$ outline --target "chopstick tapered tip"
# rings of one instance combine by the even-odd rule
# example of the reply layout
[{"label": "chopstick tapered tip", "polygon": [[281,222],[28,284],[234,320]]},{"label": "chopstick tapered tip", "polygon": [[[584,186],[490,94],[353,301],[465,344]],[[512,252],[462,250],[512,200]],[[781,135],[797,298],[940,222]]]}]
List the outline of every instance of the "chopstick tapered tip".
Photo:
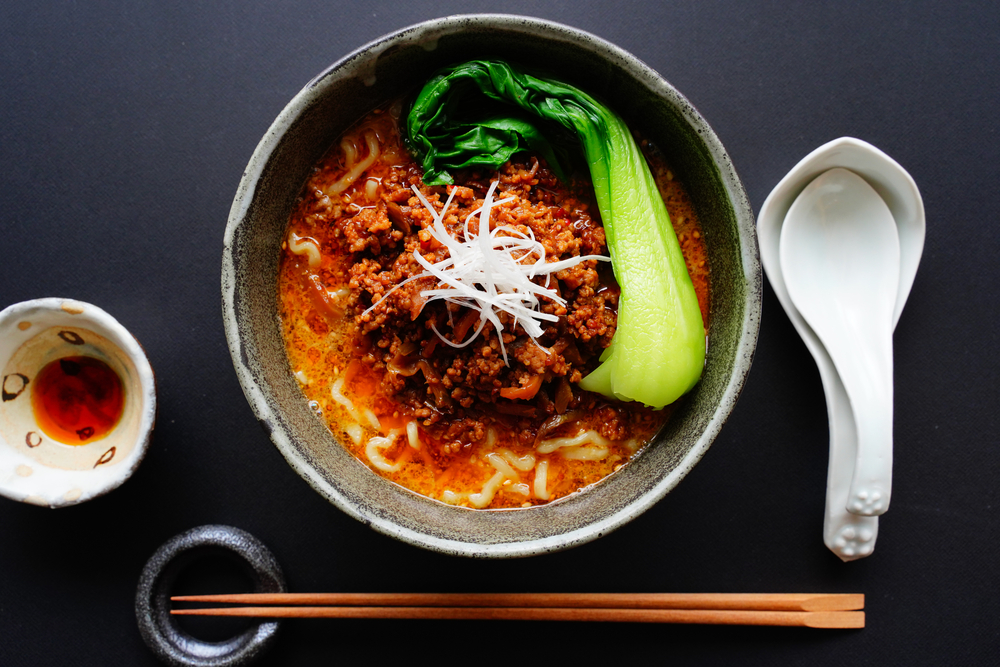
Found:
[{"label": "chopstick tapered tip", "polygon": [[828,612],[809,612],[804,623],[805,627],[828,629],[861,629],[865,627],[865,612],[861,611],[830,611]]},{"label": "chopstick tapered tip", "polygon": [[805,611],[852,611],[864,609],[864,594],[830,594],[828,595],[820,594],[811,597],[802,603],[802,609]]}]

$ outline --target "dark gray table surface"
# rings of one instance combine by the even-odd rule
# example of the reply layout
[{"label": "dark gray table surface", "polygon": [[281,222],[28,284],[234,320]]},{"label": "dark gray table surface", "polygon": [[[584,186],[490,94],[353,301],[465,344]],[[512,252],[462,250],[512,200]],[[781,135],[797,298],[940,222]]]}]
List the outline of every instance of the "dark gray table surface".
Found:
[{"label": "dark gray table surface", "polygon": [[[999,664],[998,504],[998,243],[1000,4],[963,2],[831,3],[765,2],[278,2],[274,3],[16,2],[0,4],[0,307],[33,297],[68,296],[97,304],[118,318],[144,344],[158,377],[160,417],[149,454],[133,478],[108,496],[72,508],[49,510],[0,499],[0,665],[156,665],[137,632],[132,602],[141,567],[159,545],[182,530],[207,523],[235,524],[266,542],[282,564],[292,589],[300,591],[818,591],[866,593],[867,627],[860,631],[681,626],[371,621],[287,622],[265,665],[374,662],[602,664],[644,659],[691,664],[794,665],[890,664]],[[329,63],[382,34],[437,15],[499,10],[553,19],[594,33],[636,54],[688,96],[726,144],[757,212],[772,187],[803,155],[836,136],[857,136],[883,149],[910,171],[924,195],[928,228],[922,265],[895,335],[895,491],[872,557],[845,565],[825,549],[821,535],[827,455],[826,412],[818,372],[768,285],[754,367],[733,416],[707,455],[675,491],[635,521],[598,541],[558,554],[503,562],[444,557],[376,534],[326,502],[292,471],[256,423],[238,384],[223,335],[219,281],[223,230],[238,181],[256,143],[288,100]],[[217,562],[189,575],[188,587],[240,584]],[[208,639],[224,637],[230,626],[193,626]]]}]

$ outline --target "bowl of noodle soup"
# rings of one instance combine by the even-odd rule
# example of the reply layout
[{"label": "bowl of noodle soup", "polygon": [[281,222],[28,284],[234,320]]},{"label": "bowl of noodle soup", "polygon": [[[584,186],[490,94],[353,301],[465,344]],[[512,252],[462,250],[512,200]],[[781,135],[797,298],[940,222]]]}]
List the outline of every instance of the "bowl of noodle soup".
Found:
[{"label": "bowl of noodle soup", "polygon": [[[433,20],[390,34],[349,54],[315,78],[284,109],[255,150],[237,191],[226,230],[222,280],[226,335],[241,385],[258,420],[291,466],[324,497],[370,527],[411,544],[450,554],[483,557],[516,557],[555,551],[590,541],[631,520],[669,492],[703,456],[733,408],[750,367],[759,323],[761,277],[752,212],[742,185],[721,143],[703,118],[678,91],[636,58],[600,38],[559,24],[516,16],[474,15]],[[400,114],[400,104],[440,68],[476,58],[500,58],[536,67],[607,102],[656,155],[647,154],[666,202],[674,179],[683,184],[683,202],[668,202],[679,240],[701,255],[686,259],[697,288],[699,260],[705,274],[699,295],[709,338],[704,370],[695,388],[661,413],[606,403],[583,395],[547,370],[545,391],[535,395],[541,380],[494,365],[498,416],[473,408],[473,418],[447,420],[473,403],[474,387],[441,395],[442,373],[421,359],[422,349],[439,347],[467,368],[471,359],[450,348],[474,326],[451,320],[452,306],[437,305],[438,321],[463,333],[444,337],[429,321],[428,330],[409,335],[402,320],[380,315],[377,308],[387,290],[357,264],[343,270],[340,281],[314,293],[305,280],[332,243],[377,256],[395,242],[433,248],[434,240],[419,236],[415,221],[433,219],[443,208],[446,190],[422,187],[391,124]],[[548,191],[494,212],[522,220],[527,210],[552,223],[572,224],[577,238],[593,237],[586,209],[533,159],[509,163],[492,177],[498,193],[525,181]],[[471,488],[456,486],[464,471],[449,473],[454,490],[420,479],[417,453],[431,441],[437,444],[428,465],[459,457],[489,472]],[[385,378],[366,378],[372,367],[393,371],[399,409],[351,397],[360,386],[391,386]],[[564,458],[603,459],[568,466],[576,471],[606,467],[563,488],[544,472],[560,447]],[[571,377],[571,362],[592,371],[600,351],[585,330],[578,352],[572,341],[551,347],[569,360],[562,374]],[[450,206],[467,217],[475,214],[491,177],[475,172]],[[390,362],[359,363],[374,353],[335,344],[328,354],[309,353],[313,335],[328,340],[361,340]],[[528,368],[534,349],[502,336],[476,354],[512,355]],[[306,236],[320,207],[330,239]],[[328,329],[316,312],[331,320],[347,310],[352,329]],[[612,335],[589,320],[594,340]],[[524,429],[521,439],[535,454],[516,449],[518,428]],[[417,395],[413,379],[426,380],[427,392]],[[697,228],[677,227],[684,219],[697,220]],[[391,223],[378,227],[375,208]],[[538,227],[538,239],[553,246]],[[516,399],[532,398],[531,408]]]}]

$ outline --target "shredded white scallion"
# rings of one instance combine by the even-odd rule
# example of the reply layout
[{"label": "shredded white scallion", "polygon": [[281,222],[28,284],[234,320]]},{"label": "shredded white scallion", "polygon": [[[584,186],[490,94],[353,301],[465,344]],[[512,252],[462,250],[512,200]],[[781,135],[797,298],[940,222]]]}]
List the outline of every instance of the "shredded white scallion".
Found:
[{"label": "shredded white scallion", "polygon": [[[449,235],[443,221],[457,189],[452,189],[441,211],[437,212],[434,207],[414,185],[413,191],[432,217],[433,223],[427,229],[434,239],[447,248],[449,256],[435,264],[416,251],[412,256],[424,269],[423,273],[406,279],[387,292],[363,314],[369,313],[394,291],[407,283],[421,278],[432,277],[438,281],[438,288],[422,290],[421,295],[429,302],[438,300],[479,311],[479,323],[473,334],[461,342],[450,341],[431,324],[431,328],[441,341],[452,347],[463,348],[476,339],[489,321],[500,339],[500,348],[505,364],[510,365],[501,334],[505,328],[498,315],[502,310],[513,318],[512,328],[519,325],[535,344],[544,349],[537,340],[543,333],[542,322],[557,322],[558,316],[538,310],[543,298],[563,306],[566,301],[548,286],[552,274],[588,260],[610,261],[610,257],[599,255],[578,256],[556,262],[546,262],[545,246],[536,240],[530,227],[526,234],[510,226],[498,225],[491,230],[489,222],[492,208],[513,201],[515,196],[495,201],[493,197],[499,181],[493,181],[490,186],[481,207],[466,216],[463,227],[464,241]],[[478,214],[479,221],[476,232],[471,231],[470,220]],[[536,284],[532,279],[545,275],[545,285]]]}]

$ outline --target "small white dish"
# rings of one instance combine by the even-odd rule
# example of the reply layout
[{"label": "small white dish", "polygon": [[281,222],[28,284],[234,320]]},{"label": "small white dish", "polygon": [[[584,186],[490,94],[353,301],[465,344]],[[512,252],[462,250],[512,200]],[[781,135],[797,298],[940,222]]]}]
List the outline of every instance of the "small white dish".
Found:
[{"label": "small white dish", "polygon": [[776,296],[816,361],[826,395],[830,436],[830,456],[824,529],[824,542],[829,549],[845,562],[864,557],[873,553],[878,530],[878,518],[855,515],[846,509],[856,456],[857,440],[855,420],[846,391],[826,349],[792,303],[784,279],[779,259],[780,231],[789,208],[806,186],[822,173],[837,167],[849,169],[865,179],[886,203],[896,223],[900,245],[900,274],[892,326],[897,323],[910,291],[922,253],[925,234],[925,217],[922,199],[913,178],[896,162],[878,148],[856,138],[842,137],[821,146],[802,159],[775,187],[765,201],[758,216],[758,227],[761,261]]},{"label": "small white dish", "polygon": [[[53,508],[81,503],[118,487],[135,471],[147,450],[156,414],[156,398],[153,371],[141,346],[119,322],[100,308],[83,302],[60,298],[44,298],[14,304],[0,312],[0,478],[0,495],[19,501]],[[106,435],[81,435],[79,444],[64,444],[49,435],[39,424],[32,403],[33,382],[49,363],[69,357],[91,357],[107,364],[120,379],[124,397],[120,418]]]}]

